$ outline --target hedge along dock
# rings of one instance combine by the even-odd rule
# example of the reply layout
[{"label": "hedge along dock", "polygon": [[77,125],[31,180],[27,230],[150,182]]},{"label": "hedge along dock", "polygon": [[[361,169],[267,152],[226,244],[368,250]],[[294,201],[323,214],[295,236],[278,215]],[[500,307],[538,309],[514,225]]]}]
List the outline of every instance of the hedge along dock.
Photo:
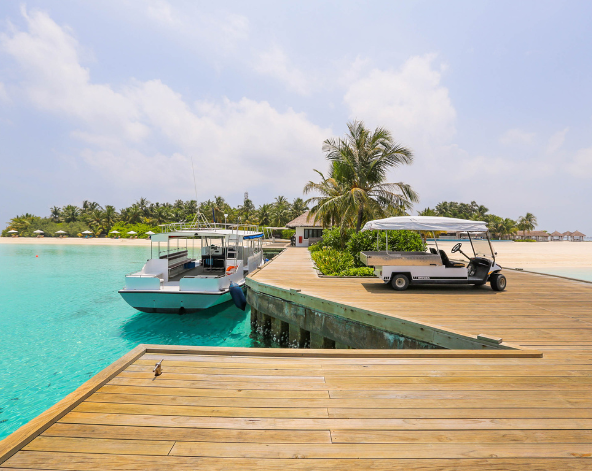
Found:
[{"label": "hedge along dock", "polygon": [[[259,287],[276,288],[287,304],[295,305],[286,312],[298,312],[307,303],[323,301],[327,316],[341,317],[328,309],[367,317],[341,321],[359,324],[394,318],[383,328],[393,329],[397,322],[420,333],[422,324],[432,346],[458,345],[458,349],[373,350],[351,349],[246,349],[140,345],[49,410],[0,443],[0,467],[24,470],[84,470],[88,469],[149,470],[176,469],[315,470],[319,469],[376,470],[587,470],[592,468],[592,321],[592,285],[543,276],[510,272],[507,292],[453,287],[396,292],[374,280],[317,278],[305,249],[288,249],[251,278],[249,296]],[[162,358],[163,374],[155,378],[151,370]],[[305,306],[304,317],[320,314]],[[482,342],[478,350],[466,347]],[[501,345],[492,340],[503,336]]]}]

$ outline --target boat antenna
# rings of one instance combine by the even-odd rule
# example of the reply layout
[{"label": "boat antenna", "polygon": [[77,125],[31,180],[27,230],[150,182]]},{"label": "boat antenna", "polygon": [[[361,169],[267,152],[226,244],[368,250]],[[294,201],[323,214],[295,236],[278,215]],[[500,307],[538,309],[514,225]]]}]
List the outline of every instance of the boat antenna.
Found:
[{"label": "boat antenna", "polygon": [[196,203],[198,200],[198,195],[196,181],[194,168],[193,157],[191,156],[192,172],[193,174],[194,186],[196,198]]}]

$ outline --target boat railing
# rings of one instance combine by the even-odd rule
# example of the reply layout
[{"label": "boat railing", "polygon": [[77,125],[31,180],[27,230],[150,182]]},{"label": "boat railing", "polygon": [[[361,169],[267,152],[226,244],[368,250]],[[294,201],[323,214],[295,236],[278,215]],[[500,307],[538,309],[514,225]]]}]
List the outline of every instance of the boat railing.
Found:
[{"label": "boat railing", "polygon": [[185,230],[226,230],[246,232],[261,232],[258,226],[250,224],[224,223],[213,223],[207,222],[207,223],[192,221],[194,222],[186,222],[172,223],[161,225],[163,233],[175,232]]}]

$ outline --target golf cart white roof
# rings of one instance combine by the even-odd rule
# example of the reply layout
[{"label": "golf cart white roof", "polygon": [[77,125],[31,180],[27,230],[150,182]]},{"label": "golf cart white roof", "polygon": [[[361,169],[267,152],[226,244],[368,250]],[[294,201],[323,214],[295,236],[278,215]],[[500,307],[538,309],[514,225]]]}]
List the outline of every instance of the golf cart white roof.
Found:
[{"label": "golf cart white roof", "polygon": [[409,230],[432,231],[456,232],[460,231],[469,232],[484,232],[488,231],[486,222],[460,219],[456,218],[429,216],[401,216],[381,219],[370,221],[366,223],[362,230]]}]

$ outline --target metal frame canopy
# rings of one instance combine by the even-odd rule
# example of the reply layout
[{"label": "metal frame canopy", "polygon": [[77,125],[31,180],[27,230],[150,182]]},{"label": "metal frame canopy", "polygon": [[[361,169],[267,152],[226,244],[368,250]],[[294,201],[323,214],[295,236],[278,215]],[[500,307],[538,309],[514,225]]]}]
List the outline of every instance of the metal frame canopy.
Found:
[{"label": "metal frame canopy", "polygon": [[474,221],[455,218],[428,216],[400,216],[374,220],[367,222],[361,231],[374,230],[408,230],[431,231],[458,232],[456,231],[473,232],[487,232],[488,230],[486,222],[480,221]]}]

